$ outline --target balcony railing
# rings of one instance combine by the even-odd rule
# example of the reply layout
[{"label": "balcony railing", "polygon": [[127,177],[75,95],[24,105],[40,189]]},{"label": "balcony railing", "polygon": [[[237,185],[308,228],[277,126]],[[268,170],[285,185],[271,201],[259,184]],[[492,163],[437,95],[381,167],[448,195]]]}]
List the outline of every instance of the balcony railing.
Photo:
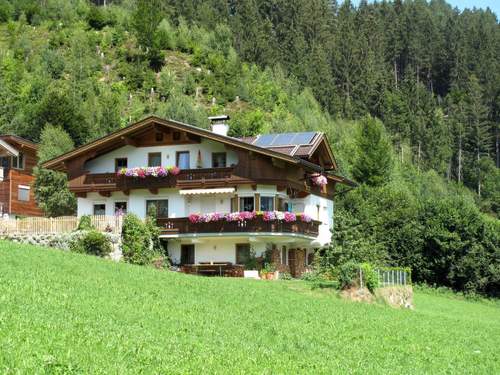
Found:
[{"label": "balcony railing", "polygon": [[193,223],[186,217],[178,218],[158,219],[158,224],[162,229],[162,235],[198,234],[241,233],[274,233],[295,234],[313,237],[318,237],[320,221],[302,222],[303,221],[288,222],[281,220],[266,221],[261,217],[244,221],[228,221],[222,220],[205,223]]},{"label": "balcony railing", "polygon": [[193,169],[181,170],[179,174],[175,176],[171,175],[164,177],[154,177],[150,176],[142,178],[122,176],[118,176],[114,173],[87,174],[78,179],[73,181],[69,186],[75,190],[99,189],[103,188],[128,190],[126,189],[149,188],[166,188],[170,187],[187,188],[195,186],[203,186],[218,185],[230,182],[234,168],[229,166],[228,168]]}]

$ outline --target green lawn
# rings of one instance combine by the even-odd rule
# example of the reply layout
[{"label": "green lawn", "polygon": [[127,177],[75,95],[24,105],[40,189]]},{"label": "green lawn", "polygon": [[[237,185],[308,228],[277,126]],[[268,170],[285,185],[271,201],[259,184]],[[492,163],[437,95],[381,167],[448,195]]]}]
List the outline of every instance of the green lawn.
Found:
[{"label": "green lawn", "polygon": [[311,291],[301,281],[261,281],[221,278],[202,278],[111,262],[89,256],[0,242],[0,373],[111,373],[115,374],[162,373],[254,373],[281,374],[314,373],[447,374],[468,373],[489,374],[500,373],[500,309],[498,304],[465,301],[450,297],[419,293],[415,297],[416,311],[398,310],[383,306],[346,302],[325,290]]}]

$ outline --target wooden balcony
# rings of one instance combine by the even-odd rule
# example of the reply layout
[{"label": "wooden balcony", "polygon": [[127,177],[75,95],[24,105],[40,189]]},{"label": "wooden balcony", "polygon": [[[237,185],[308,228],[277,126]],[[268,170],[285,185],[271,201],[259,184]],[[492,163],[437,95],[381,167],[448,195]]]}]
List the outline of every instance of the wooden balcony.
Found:
[{"label": "wooden balcony", "polygon": [[205,187],[217,187],[236,183],[249,182],[244,179],[233,176],[234,167],[226,168],[189,169],[185,170],[181,170],[179,174],[175,176],[171,175],[164,177],[149,177],[143,178],[120,176],[113,173],[87,174],[70,181],[69,185],[71,190],[75,192],[104,191],[113,191],[146,188],[150,189],[167,188],[180,188],[178,189]]},{"label": "wooden balcony", "polygon": [[191,223],[187,217],[179,218],[158,219],[158,225],[162,228],[161,234],[167,236],[171,236],[191,234],[207,234],[248,233],[264,233],[289,234],[313,237],[318,237],[320,221],[313,221],[308,223],[300,221],[292,222],[288,222],[275,220],[271,221],[264,221],[262,217],[244,221],[231,221],[221,220],[213,222],[203,223]]}]

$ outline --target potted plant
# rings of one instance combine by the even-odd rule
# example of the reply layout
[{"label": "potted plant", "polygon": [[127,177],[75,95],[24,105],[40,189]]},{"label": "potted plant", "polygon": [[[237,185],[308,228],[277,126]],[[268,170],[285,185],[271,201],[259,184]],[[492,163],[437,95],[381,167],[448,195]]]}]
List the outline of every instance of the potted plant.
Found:
[{"label": "potted plant", "polygon": [[274,265],[270,263],[266,263],[262,269],[261,270],[261,278],[267,280],[271,280],[276,279],[276,269]]}]

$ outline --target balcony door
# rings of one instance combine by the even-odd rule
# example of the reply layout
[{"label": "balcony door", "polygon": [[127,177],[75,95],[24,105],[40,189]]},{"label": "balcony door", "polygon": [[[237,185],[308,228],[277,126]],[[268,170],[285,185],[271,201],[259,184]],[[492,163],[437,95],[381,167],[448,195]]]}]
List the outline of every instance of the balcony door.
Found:
[{"label": "balcony door", "polygon": [[189,244],[191,245],[181,245],[181,265],[184,265],[195,264],[195,245]]}]

